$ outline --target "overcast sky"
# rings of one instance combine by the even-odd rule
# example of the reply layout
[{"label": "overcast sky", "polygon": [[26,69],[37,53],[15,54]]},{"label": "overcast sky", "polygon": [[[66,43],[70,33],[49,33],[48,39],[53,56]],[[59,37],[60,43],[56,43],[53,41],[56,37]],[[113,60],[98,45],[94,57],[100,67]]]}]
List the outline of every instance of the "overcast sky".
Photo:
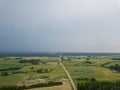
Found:
[{"label": "overcast sky", "polygon": [[0,52],[120,52],[120,0],[0,0]]}]

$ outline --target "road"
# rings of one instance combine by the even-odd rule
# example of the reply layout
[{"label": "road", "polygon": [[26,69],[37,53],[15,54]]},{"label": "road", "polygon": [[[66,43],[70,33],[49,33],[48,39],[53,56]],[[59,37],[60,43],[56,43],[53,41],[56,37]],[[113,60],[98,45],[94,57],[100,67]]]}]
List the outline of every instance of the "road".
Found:
[{"label": "road", "polygon": [[60,54],[59,61],[60,65],[61,65],[65,72],[69,80],[73,90],[77,90],[76,86],[75,86],[74,82],[69,73],[63,64],[61,60],[61,56]]}]

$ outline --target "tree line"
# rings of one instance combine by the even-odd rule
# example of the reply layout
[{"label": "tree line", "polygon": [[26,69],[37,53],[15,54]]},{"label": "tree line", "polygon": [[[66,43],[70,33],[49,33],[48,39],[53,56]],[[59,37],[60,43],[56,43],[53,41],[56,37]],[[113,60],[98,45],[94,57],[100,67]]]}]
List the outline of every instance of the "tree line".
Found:
[{"label": "tree line", "polygon": [[120,90],[120,81],[112,82],[99,82],[95,81],[97,82],[85,82],[77,83],[77,90]]},{"label": "tree line", "polygon": [[94,78],[76,78],[77,81],[93,81],[93,82],[97,80]]},{"label": "tree line", "polygon": [[[0,75],[3,76],[9,76],[11,74],[17,74],[24,73],[28,73],[28,71],[12,71],[11,73],[6,71],[2,71],[1,73],[0,71]],[[38,70],[29,71],[31,72],[44,73],[49,73],[54,71],[54,69],[36,69]]]},{"label": "tree line", "polygon": [[38,65],[40,62],[40,60],[34,59],[30,60],[20,60],[19,63],[30,63],[34,65]]},{"label": "tree line", "polygon": [[0,69],[0,71],[5,71],[14,70],[18,70],[22,67],[8,67],[10,68],[6,68]]},{"label": "tree line", "polygon": [[120,58],[112,58],[112,60],[120,60]]},{"label": "tree line", "polygon": [[28,86],[24,86],[26,85],[20,86],[6,86],[5,88],[5,86],[0,88],[0,90],[24,90],[34,88],[48,87],[53,86],[62,85],[62,82],[54,82],[50,81],[52,82],[42,83],[35,84]]},{"label": "tree line", "polygon": [[113,65],[108,67],[112,70],[114,70],[119,73],[120,73],[120,65],[118,64]]}]

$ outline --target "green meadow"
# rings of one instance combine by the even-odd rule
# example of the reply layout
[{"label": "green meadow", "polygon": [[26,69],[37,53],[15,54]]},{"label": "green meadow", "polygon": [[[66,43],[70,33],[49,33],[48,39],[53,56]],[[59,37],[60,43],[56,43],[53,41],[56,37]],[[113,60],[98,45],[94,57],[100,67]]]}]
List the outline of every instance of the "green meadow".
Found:
[{"label": "green meadow", "polygon": [[[63,90],[65,89],[64,85],[68,85],[71,90],[71,87],[68,81],[68,79],[63,69],[60,65],[58,61],[59,61],[60,57],[55,56],[53,57],[47,56],[43,56],[39,57],[35,56],[33,57],[1,57],[0,60],[0,87],[7,86],[24,86],[22,85],[28,86],[33,85],[39,83],[44,83],[52,81],[55,82],[63,82],[64,84],[58,87],[64,88]],[[77,86],[78,83],[84,83],[93,81],[101,82],[111,82],[120,81],[120,56],[115,55],[107,56],[85,56],[66,55],[62,56],[62,62],[66,68]],[[52,90],[54,88],[53,86]],[[114,66],[116,67],[113,67]],[[113,68],[110,68],[111,67]],[[117,70],[119,71],[116,71]]]},{"label": "green meadow", "polygon": [[[97,80],[95,81],[109,81],[111,82],[116,81],[120,81],[120,73],[115,72],[115,70],[111,70],[109,67],[109,66],[116,65],[116,64],[120,65],[120,60],[112,60],[113,57],[115,57],[119,58],[119,56],[75,56],[77,57],[73,56],[65,56],[63,57],[66,58],[68,57],[69,59],[70,60],[64,59],[62,60],[64,61],[62,61],[65,66],[69,72],[73,79],[76,84],[79,82],[86,82],[86,80],[82,80],[83,79],[87,79],[85,78],[89,79],[93,78]],[[77,78],[81,80],[75,80],[77,79]]]},{"label": "green meadow", "polygon": [[[21,58],[17,57],[6,57],[4,58],[0,58],[0,87],[3,86],[8,86],[19,85],[17,86],[24,85],[30,85],[34,83],[39,83],[51,81],[61,81],[62,79],[66,79],[66,76],[63,70],[59,64],[58,61],[58,57],[19,57]],[[39,64],[35,65],[30,63],[20,63],[21,60],[38,60],[40,61]],[[7,72],[8,75],[2,75],[2,72]]]}]

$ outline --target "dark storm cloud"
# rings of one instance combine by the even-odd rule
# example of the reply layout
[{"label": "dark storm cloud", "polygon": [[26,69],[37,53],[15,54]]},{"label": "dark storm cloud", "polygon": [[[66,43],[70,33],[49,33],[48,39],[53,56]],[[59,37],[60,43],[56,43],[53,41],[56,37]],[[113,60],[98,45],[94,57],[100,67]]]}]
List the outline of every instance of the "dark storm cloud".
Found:
[{"label": "dark storm cloud", "polygon": [[118,52],[120,51],[119,47],[120,45],[119,41],[120,37],[119,35],[120,31],[120,0],[0,0],[0,50],[1,52],[16,51],[23,51],[48,52],[46,51],[54,52],[58,51],[75,52]]}]

